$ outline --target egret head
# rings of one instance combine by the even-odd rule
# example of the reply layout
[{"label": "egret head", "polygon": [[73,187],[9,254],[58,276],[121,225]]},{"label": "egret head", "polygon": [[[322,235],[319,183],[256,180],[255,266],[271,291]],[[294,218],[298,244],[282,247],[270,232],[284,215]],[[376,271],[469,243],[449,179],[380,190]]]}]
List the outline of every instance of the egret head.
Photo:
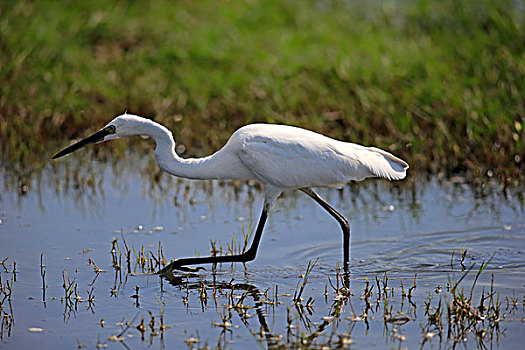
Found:
[{"label": "egret head", "polygon": [[137,122],[139,118],[132,115],[124,114],[117,117],[107,124],[104,128],[92,135],[68,147],[54,155],[51,159],[55,159],[64,156],[77,150],[91,143],[96,143],[133,135],[137,135]]}]

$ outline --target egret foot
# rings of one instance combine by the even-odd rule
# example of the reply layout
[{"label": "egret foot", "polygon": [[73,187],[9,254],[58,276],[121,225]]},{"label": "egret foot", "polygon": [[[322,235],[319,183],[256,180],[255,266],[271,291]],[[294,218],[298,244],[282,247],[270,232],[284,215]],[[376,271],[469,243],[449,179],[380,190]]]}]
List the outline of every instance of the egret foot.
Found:
[{"label": "egret foot", "polygon": [[202,269],[206,270],[205,269],[205,268],[200,266],[195,268],[191,267],[183,266],[180,263],[182,262],[178,259],[174,259],[167,265],[156,273],[161,275],[164,276],[172,274],[174,270],[177,270],[185,272],[197,272]]}]

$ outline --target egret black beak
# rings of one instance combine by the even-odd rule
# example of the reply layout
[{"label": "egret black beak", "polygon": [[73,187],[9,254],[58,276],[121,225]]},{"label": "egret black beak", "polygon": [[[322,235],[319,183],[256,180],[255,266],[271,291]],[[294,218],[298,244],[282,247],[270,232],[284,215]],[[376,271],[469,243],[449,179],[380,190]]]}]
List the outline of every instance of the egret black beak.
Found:
[{"label": "egret black beak", "polygon": [[103,141],[104,137],[112,133],[108,128],[104,128],[96,133],[70,146],[59,152],[52,157],[52,159],[56,159],[66,155],[75,151],[89,144],[98,142]]}]

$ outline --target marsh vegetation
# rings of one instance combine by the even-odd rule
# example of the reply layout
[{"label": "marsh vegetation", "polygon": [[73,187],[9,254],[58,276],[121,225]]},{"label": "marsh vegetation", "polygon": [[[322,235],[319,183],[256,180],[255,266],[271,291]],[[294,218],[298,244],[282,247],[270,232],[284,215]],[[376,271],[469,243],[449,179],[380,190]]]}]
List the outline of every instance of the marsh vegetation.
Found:
[{"label": "marsh vegetation", "polygon": [[[129,1],[76,3],[16,1],[0,4],[0,81],[0,136],[4,166],[26,173],[42,167],[51,155],[50,150],[62,147],[65,141],[96,130],[124,110],[152,118],[174,130],[176,139],[186,146],[179,149],[185,155],[206,154],[220,147],[235,129],[250,122],[284,123],[309,128],[339,139],[384,147],[406,159],[418,171],[449,172],[466,171],[477,176],[499,176],[501,180],[513,181],[523,176],[525,105],[524,36],[523,9],[517,1],[366,1],[248,1],[233,5],[228,2],[207,1],[198,3],[162,1],[138,2]],[[115,153],[125,154],[126,144],[119,143],[114,146]]]}]

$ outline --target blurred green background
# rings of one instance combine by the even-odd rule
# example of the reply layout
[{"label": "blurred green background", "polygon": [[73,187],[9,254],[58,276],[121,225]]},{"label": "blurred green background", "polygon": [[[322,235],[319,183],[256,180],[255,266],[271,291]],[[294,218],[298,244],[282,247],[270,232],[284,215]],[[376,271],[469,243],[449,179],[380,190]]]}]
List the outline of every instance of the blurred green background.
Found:
[{"label": "blurred green background", "polygon": [[[466,172],[476,176],[523,177],[525,105],[525,5],[523,1],[308,1],[304,0],[268,1],[6,1],[0,2],[0,128],[2,166],[9,171],[30,173],[41,168],[55,152],[69,143],[70,139],[83,137],[99,129],[115,116],[126,111],[154,119],[172,129],[176,140],[185,144],[182,156],[205,155],[221,147],[236,128],[251,122],[287,123],[311,129],[339,139],[384,148],[406,159],[417,172]],[[149,142],[128,141],[114,142],[109,148],[114,155],[124,155],[130,147],[134,152],[152,148]]]}]

